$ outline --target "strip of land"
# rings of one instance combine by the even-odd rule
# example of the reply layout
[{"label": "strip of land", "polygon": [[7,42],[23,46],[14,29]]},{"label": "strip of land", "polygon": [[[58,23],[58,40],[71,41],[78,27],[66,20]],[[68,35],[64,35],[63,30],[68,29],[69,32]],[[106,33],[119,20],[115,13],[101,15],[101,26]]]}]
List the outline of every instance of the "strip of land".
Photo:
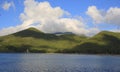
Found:
[{"label": "strip of land", "polygon": [[92,37],[87,37],[83,35],[79,36],[71,33],[70,32],[62,33],[58,33],[52,34],[44,33],[34,28],[28,28],[28,29],[12,34],[0,37],[0,52],[3,53],[23,53],[27,52],[34,53],[73,53],[90,54],[120,54],[120,33],[117,32],[103,31],[99,33]]}]

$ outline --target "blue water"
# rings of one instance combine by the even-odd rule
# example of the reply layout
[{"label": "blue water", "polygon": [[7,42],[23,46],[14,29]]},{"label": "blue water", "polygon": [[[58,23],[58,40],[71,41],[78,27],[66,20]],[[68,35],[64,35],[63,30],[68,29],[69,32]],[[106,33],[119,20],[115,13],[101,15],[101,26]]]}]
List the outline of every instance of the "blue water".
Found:
[{"label": "blue water", "polygon": [[104,55],[85,55],[69,54],[34,54],[30,53],[32,54],[0,54],[0,72],[120,72],[120,56],[112,56],[108,55],[110,56]]}]

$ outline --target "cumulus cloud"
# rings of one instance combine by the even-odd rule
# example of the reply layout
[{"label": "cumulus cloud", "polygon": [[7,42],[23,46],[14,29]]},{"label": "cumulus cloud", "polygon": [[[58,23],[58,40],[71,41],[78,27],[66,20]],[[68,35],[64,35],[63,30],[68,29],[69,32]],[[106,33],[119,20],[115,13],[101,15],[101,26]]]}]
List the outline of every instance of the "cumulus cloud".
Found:
[{"label": "cumulus cloud", "polygon": [[96,8],[98,7],[94,6],[91,6],[89,7],[88,8],[88,9],[86,13],[88,15],[93,19],[94,23],[98,24],[101,23],[111,24],[120,25],[120,19],[119,21],[120,17],[120,8],[116,7],[112,7],[105,11],[104,9],[104,12]]},{"label": "cumulus cloud", "polygon": [[102,23],[100,22],[104,19],[103,18],[100,11],[95,7],[97,6],[90,6],[89,8],[88,6],[88,11],[85,13],[88,15],[94,20],[94,23]]},{"label": "cumulus cloud", "polygon": [[4,5],[3,3],[2,7],[4,10],[9,10],[10,6],[11,7],[15,8],[14,2],[6,2],[8,1],[4,2]]},{"label": "cumulus cloud", "polygon": [[[70,13],[64,10],[59,7],[53,7],[49,4],[50,3],[46,1],[44,2],[38,2],[34,0],[25,0],[24,3],[25,8],[24,9],[23,13],[20,14],[20,18],[22,22],[22,24],[18,26],[10,28],[11,30],[12,28],[12,31],[10,31],[9,34],[12,33],[13,33],[13,31],[14,29],[14,33],[15,32],[19,31],[23,29],[25,29],[32,26],[33,27],[35,27],[40,30],[46,33],[64,32],[73,32],[75,34],[82,35],[80,34],[89,35],[87,36],[95,34],[100,31],[98,30],[100,29],[92,28],[88,28],[86,23],[82,20],[85,20],[81,18],[83,17],[77,18],[68,18],[70,17],[65,18],[64,16],[70,14]],[[8,34],[8,32],[7,31],[5,32],[5,29],[4,29],[2,31],[6,33],[2,33],[1,32],[0,30],[0,34],[4,35],[7,34]],[[10,29],[6,29],[7,30],[8,30]]]},{"label": "cumulus cloud", "polygon": [[53,7],[48,3],[50,2],[40,2],[40,3],[36,1],[32,0],[27,0],[24,2],[25,8],[23,13],[21,13],[20,17],[23,22],[22,26],[23,25],[24,26],[28,26],[33,25],[37,23],[37,25],[35,27],[47,33],[62,32],[72,32],[76,34],[87,34],[87,33],[89,30],[85,28],[87,27],[85,23],[80,19],[74,18],[64,18],[63,16],[67,14],[71,14],[70,13],[64,10],[59,7]]},{"label": "cumulus cloud", "polygon": [[106,14],[104,18],[105,18],[105,22],[111,24],[113,24],[120,25],[120,8],[114,7],[115,8],[111,7],[106,13]]}]

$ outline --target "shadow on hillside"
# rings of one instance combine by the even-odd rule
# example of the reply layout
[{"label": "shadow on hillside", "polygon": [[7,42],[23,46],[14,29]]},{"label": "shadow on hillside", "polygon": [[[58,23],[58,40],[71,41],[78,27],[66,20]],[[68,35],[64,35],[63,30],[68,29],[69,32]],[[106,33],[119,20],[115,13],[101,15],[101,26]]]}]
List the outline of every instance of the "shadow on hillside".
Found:
[{"label": "shadow on hillside", "polygon": [[13,34],[14,36],[23,37],[31,37],[39,39],[50,40],[67,40],[77,42],[73,37],[75,36],[73,35],[65,35],[57,36],[54,34],[47,34],[40,32],[29,30],[26,30]]},{"label": "shadow on hillside", "polygon": [[105,40],[109,46],[116,48],[120,48],[120,39],[116,37],[109,35],[104,35],[103,40]]},{"label": "shadow on hillside", "polygon": [[49,40],[58,39],[58,37],[52,34],[45,34],[43,33],[30,30],[26,30],[13,34],[14,36],[23,37],[31,37],[41,39]]},{"label": "shadow on hillside", "polygon": [[12,45],[9,45],[5,47],[8,51],[9,52],[17,52],[15,53],[19,52],[17,53],[23,53],[28,52],[26,51],[32,47],[33,46],[27,45],[16,46]]},{"label": "shadow on hillside", "polygon": [[7,53],[5,52],[10,53],[29,53],[27,52],[32,53],[46,53],[48,51],[46,50],[50,48],[51,47],[44,45],[38,47],[34,47],[29,45],[27,45],[24,44],[19,46],[13,45],[9,45],[5,46],[1,51],[0,49],[0,52]]},{"label": "shadow on hillside", "polygon": [[1,42],[4,40],[0,39],[0,43]]},{"label": "shadow on hillside", "polygon": [[101,44],[100,45],[98,40],[96,43],[95,43],[88,41],[90,42],[86,42],[73,48],[70,50],[64,50],[64,52],[69,53],[82,53],[95,54],[120,54],[120,39],[117,38],[113,36],[109,35],[104,35],[102,39],[103,42],[105,42],[105,45]]}]

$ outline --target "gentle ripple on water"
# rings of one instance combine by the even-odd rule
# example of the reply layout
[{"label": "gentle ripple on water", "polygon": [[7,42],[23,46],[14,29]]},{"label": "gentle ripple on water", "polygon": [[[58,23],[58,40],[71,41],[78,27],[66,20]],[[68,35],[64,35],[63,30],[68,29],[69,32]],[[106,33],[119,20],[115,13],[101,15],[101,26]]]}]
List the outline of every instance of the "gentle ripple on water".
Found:
[{"label": "gentle ripple on water", "polygon": [[120,72],[120,57],[118,56],[113,56],[101,55],[103,56],[97,55],[82,55],[66,54],[0,54],[0,72]]}]

